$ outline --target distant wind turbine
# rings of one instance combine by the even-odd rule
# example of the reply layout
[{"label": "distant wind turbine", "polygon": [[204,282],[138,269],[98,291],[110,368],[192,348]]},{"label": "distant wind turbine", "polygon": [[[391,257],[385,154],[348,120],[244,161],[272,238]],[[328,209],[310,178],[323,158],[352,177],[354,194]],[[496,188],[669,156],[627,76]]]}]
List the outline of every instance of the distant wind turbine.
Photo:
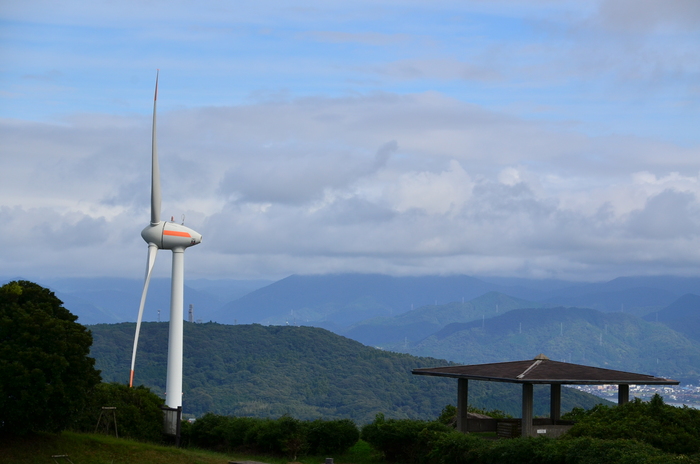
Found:
[{"label": "distant wind turbine", "polygon": [[158,87],[158,74],[157,72],[154,99],[152,133],[152,167],[151,190],[151,223],[140,233],[148,245],[147,262],[144,285],[140,302],[132,355],[129,385],[133,387],[135,361],[142,316],[156,255],[159,249],[172,250],[171,304],[170,311],[166,384],[166,404],[170,409],[182,406],[183,329],[184,295],[184,252],[186,248],[201,243],[202,235],[179,223],[161,221],[161,194],[160,177],[157,150],[156,123],[156,110]]}]

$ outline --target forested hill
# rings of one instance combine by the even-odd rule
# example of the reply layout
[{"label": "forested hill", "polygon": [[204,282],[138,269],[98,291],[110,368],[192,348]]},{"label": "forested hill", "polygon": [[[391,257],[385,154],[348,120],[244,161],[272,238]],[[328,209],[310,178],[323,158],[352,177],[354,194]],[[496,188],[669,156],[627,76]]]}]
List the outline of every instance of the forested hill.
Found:
[{"label": "forested hill", "polygon": [[486,317],[490,318],[516,308],[529,308],[538,307],[536,303],[516,298],[497,292],[490,292],[467,302],[454,302],[443,305],[435,305],[423,306],[407,312],[391,317],[379,317],[363,321],[342,332],[341,334],[368,345],[384,347],[399,343],[412,343],[420,341],[449,324],[459,322],[468,322]]},{"label": "forested hill", "polygon": [[498,362],[526,357],[533,352],[541,352],[553,359],[600,367],[650,374],[695,383],[700,376],[700,342],[690,339],[659,322],[649,322],[628,313],[607,313],[585,308],[535,308],[531,309],[517,309],[492,318],[464,323],[451,324],[414,345],[409,345],[408,350],[415,355],[442,357],[459,362],[481,363]]},{"label": "forested hill", "polygon": [[[446,404],[456,404],[456,380],[411,375],[412,368],[444,366],[447,361],[377,350],[320,328],[285,326],[198,324],[185,323],[183,412],[198,416],[206,412],[222,414],[278,417],[286,413],[299,419],[328,418],[349,418],[361,423],[370,422],[379,411],[388,417],[433,419]],[[135,323],[90,325],[94,339],[92,353],[105,381],[127,382]],[[146,385],[162,396],[165,381],[168,323],[143,323],[136,366],[135,383]],[[514,385],[474,382],[470,387],[470,403],[482,408],[503,410],[519,416],[521,391]],[[564,389],[563,410],[577,406],[589,407],[600,400],[575,390]],[[536,388],[536,414],[546,414],[548,410],[548,388]]]},{"label": "forested hill", "polygon": [[663,324],[693,340],[700,342],[700,296],[693,294],[686,294],[665,308],[659,311],[648,314],[645,318],[647,321],[658,322]]}]

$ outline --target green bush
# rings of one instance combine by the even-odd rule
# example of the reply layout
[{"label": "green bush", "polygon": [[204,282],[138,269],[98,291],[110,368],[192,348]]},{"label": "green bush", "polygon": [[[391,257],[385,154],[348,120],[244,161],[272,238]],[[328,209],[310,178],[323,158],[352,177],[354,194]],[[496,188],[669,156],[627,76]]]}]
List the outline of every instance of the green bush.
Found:
[{"label": "green bush", "polygon": [[618,439],[614,440],[595,439],[586,437],[575,440],[570,445],[566,456],[568,464],[597,464],[601,463],[620,464],[648,464],[654,462],[676,462],[675,457],[662,452],[648,444],[633,440]]},{"label": "green bush", "polygon": [[439,439],[441,435],[453,431],[451,427],[436,421],[425,421],[402,419],[392,419],[386,420],[383,414],[378,414],[373,422],[364,426],[361,435],[373,448],[381,452],[388,462],[417,463],[425,462],[435,441]]},{"label": "green bush", "polygon": [[192,446],[223,452],[238,450],[246,447],[250,441],[249,436],[252,430],[265,420],[259,418],[222,416],[209,413],[198,419],[188,428],[182,442]]},{"label": "green bush", "polygon": [[288,416],[284,416],[276,420],[268,419],[259,421],[252,429],[248,431],[246,438],[247,443],[253,445],[261,452],[288,456],[295,460],[297,456],[305,452],[308,446],[306,440],[305,426],[301,421]]},{"label": "green bush", "polygon": [[[443,409],[437,420],[439,422],[456,428],[457,416],[457,409],[454,405],[448,404]],[[501,419],[512,418],[512,416],[500,410],[486,410],[469,405],[467,409],[468,413],[475,413],[485,415],[497,419]]]},{"label": "green bush", "polygon": [[[103,407],[116,407],[116,414],[118,434],[122,437],[154,442],[160,442],[162,438],[163,418],[163,413],[160,407],[163,403],[162,399],[147,388],[143,386],[131,388],[126,385],[114,383],[101,383],[96,386],[87,397],[84,409],[71,428],[77,431],[88,432],[94,432]],[[110,434],[114,430],[112,413],[105,411],[100,423],[110,422]]]},{"label": "green bush", "polygon": [[454,405],[448,404],[442,409],[441,413],[437,419],[437,421],[446,425],[452,425],[456,423],[457,409]]},{"label": "green bush", "polygon": [[[556,446],[560,443],[556,440],[541,437],[535,438],[518,438],[505,440],[501,440],[494,442],[488,447],[482,448],[478,454],[478,462],[486,464],[570,464],[566,459],[566,454],[568,447]],[[605,461],[601,461],[601,463],[610,464]]]},{"label": "green bush", "polygon": [[[463,434],[454,430],[440,421],[431,422],[404,420],[387,420],[380,413],[373,422],[362,428],[362,438],[374,448],[382,453],[388,462],[399,462],[405,464],[597,464],[658,464],[671,462],[688,463],[700,463],[700,453],[690,456],[671,454],[655,447],[651,444],[632,439],[615,438],[609,439],[586,437],[552,439],[543,437],[531,438],[520,438],[496,441],[483,439],[473,434]],[[654,404],[649,407],[657,412],[657,418],[662,418],[666,415],[680,415],[685,418],[686,410],[672,411],[657,399]],[[681,440],[689,438],[685,431],[679,438],[668,438],[669,430],[677,430],[672,427],[667,430],[658,430],[658,435],[667,439],[672,447],[679,449]],[[618,424],[615,426],[627,429],[628,425]],[[606,413],[610,408],[598,408]]]},{"label": "green bush", "polygon": [[520,438],[494,441],[486,440],[467,434],[453,432],[442,436],[436,442],[426,461],[432,464],[602,464],[658,464],[671,462],[688,463],[697,462],[691,458],[681,457],[664,453],[650,445],[633,440],[606,440],[587,438],[560,440],[541,437],[537,438]]},{"label": "green bush", "polygon": [[356,444],[360,437],[360,433],[355,423],[348,419],[324,421],[320,419],[307,423],[307,433],[308,453],[312,455],[330,454],[342,454]]},{"label": "green bush", "polygon": [[490,446],[491,442],[483,439],[473,434],[465,434],[461,432],[453,431],[448,433],[442,434],[434,441],[434,445],[427,456],[427,462],[435,464],[470,464],[476,462]]},{"label": "green bush", "polygon": [[328,421],[318,420],[310,422],[298,420],[285,415],[277,420],[247,417],[235,417],[207,414],[183,429],[182,444],[218,451],[250,451],[289,457],[293,459],[304,454],[340,454],[352,447],[359,440],[359,432],[356,425],[349,419]]},{"label": "green bush", "polygon": [[581,416],[579,420],[566,435],[570,437],[589,437],[609,440],[618,438],[638,441],[646,443],[668,453],[685,454],[700,453],[700,410],[692,409],[687,407],[679,408],[664,404],[663,400],[659,395],[655,395],[650,402],[644,402],[638,399],[623,405],[611,407],[599,405]]}]

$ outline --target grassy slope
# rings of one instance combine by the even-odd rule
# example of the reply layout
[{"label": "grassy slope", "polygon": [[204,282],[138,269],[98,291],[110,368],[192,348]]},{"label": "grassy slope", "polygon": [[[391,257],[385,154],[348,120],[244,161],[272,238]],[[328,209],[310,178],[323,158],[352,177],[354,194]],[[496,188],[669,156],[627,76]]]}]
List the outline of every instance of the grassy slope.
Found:
[{"label": "grassy slope", "polygon": [[[161,464],[199,463],[204,464],[227,463],[231,458],[221,454],[203,451],[186,450],[138,442],[101,435],[90,435],[65,432],[59,435],[47,434],[40,434],[27,437],[5,437],[0,441],[2,450],[3,461],[19,464],[29,463],[53,462],[51,455],[68,455],[71,461],[77,464],[111,464],[125,463],[136,464]],[[69,462],[63,459],[57,459],[58,463]]]},{"label": "grassy slope", "polygon": [[[60,435],[40,434],[25,438],[9,437],[0,437],[0,460],[7,463],[20,464],[53,463],[51,455],[67,455],[74,464],[225,464],[232,460],[241,461],[260,461],[272,464],[288,463],[288,459],[256,456],[231,455],[200,450],[182,449],[139,442],[102,435],[82,434],[64,432]],[[338,463],[376,464],[366,443],[360,442],[345,455],[335,459]],[[316,464],[323,461],[323,457],[304,457],[297,461],[303,464]],[[70,462],[64,459],[57,459],[60,464]]]}]

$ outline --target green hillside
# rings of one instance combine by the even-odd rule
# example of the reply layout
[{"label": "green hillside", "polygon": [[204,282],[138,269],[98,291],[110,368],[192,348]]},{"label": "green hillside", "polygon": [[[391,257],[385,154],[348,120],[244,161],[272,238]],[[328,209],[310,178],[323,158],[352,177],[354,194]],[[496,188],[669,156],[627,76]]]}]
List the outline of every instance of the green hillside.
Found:
[{"label": "green hillside", "polygon": [[693,294],[686,294],[665,308],[661,309],[660,311],[651,313],[645,316],[645,320],[657,322],[661,323],[695,341],[700,343],[700,296]]},{"label": "green hillside", "polygon": [[421,307],[393,317],[378,317],[361,322],[342,332],[343,335],[368,345],[383,347],[398,343],[416,342],[439,330],[450,323],[461,322],[467,322],[485,317],[492,317],[510,310],[520,308],[530,308],[540,306],[535,303],[525,300],[516,298],[497,292],[489,292],[470,301],[464,302],[457,302],[441,305],[430,305]]},{"label": "green hillside", "polygon": [[[184,323],[184,413],[198,416],[210,411],[218,414],[275,417],[287,414],[299,419],[332,418],[350,418],[359,423],[370,422],[380,411],[390,418],[435,419],[445,405],[456,403],[456,380],[411,375],[412,368],[444,366],[447,361],[378,350],[318,328],[286,326],[199,324]],[[105,381],[127,382],[135,323],[91,325],[94,339],[92,353]],[[143,323],[134,383],[146,385],[162,396],[166,374],[167,323]],[[520,390],[514,385],[475,382],[470,389],[470,402],[479,408],[500,409],[517,416],[520,410]],[[574,390],[565,389],[562,408],[567,411],[577,405],[588,408],[601,400]],[[536,414],[546,414],[548,410],[547,389],[536,389]]]},{"label": "green hillside", "polygon": [[544,353],[552,359],[609,368],[650,374],[677,379],[696,378],[700,375],[700,344],[690,339],[660,323],[648,322],[627,313],[603,313],[592,309],[578,308],[539,308],[514,310],[493,318],[461,324],[457,323],[449,325],[407,349],[414,355],[440,357],[463,363],[475,363],[498,362],[516,359],[526,359],[534,353]]}]

